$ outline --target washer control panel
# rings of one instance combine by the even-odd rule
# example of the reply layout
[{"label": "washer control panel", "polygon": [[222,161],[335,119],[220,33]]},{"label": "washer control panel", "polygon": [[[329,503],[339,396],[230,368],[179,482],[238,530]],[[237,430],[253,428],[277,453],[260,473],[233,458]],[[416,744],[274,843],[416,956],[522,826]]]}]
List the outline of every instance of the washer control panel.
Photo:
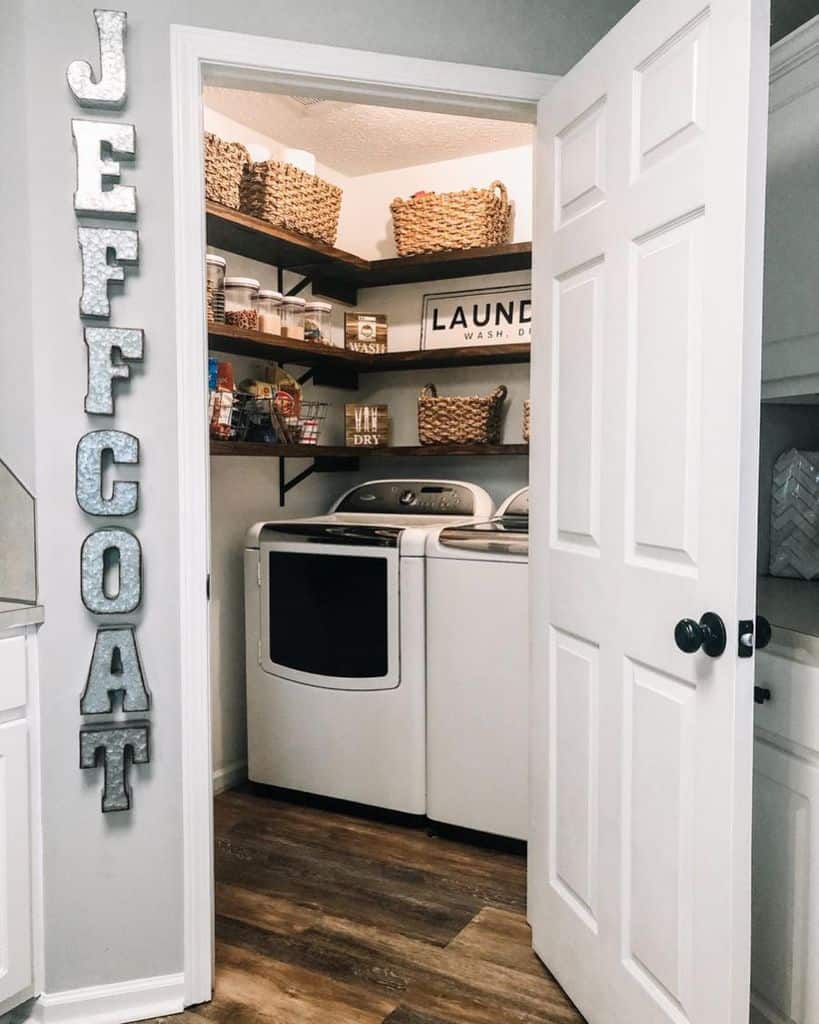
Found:
[{"label": "washer control panel", "polygon": [[451,515],[466,516],[474,514],[475,496],[470,486],[460,483],[408,480],[394,481],[378,481],[360,486],[345,496],[336,508],[336,512],[413,515]]}]

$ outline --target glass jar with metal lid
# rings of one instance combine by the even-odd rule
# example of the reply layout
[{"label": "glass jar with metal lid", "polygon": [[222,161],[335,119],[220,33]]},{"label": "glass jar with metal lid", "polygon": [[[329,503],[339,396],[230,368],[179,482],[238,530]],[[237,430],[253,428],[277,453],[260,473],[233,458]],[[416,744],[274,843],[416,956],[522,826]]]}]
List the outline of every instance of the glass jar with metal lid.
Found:
[{"label": "glass jar with metal lid", "polygon": [[282,294],[278,291],[267,289],[260,289],[255,298],[254,306],[258,314],[258,329],[264,333],[279,335],[281,331],[281,314]]},{"label": "glass jar with metal lid", "polygon": [[226,259],[214,254],[206,254],[206,281],[207,319],[208,323],[225,323],[225,296],[224,287],[226,264]]},{"label": "glass jar with metal lid", "polygon": [[305,300],[296,296],[284,296],[281,305],[281,335],[293,339],[304,340],[304,322]]},{"label": "glass jar with metal lid", "polygon": [[256,279],[241,277],[227,277],[224,282],[225,290],[225,318],[227,324],[247,330],[258,330],[258,314],[254,306],[254,299],[259,290],[259,283]]},{"label": "glass jar with metal lid", "polygon": [[327,345],[331,345],[331,323],[332,303],[311,300],[306,303],[304,311],[304,336],[305,340]]}]

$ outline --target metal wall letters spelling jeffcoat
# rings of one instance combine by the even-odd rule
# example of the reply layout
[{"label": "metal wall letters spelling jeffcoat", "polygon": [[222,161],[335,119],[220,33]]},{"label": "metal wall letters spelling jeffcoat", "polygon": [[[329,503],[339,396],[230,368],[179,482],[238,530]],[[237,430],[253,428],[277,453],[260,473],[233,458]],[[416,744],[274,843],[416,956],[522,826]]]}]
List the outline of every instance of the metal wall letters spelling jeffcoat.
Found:
[{"label": "metal wall letters spelling jeffcoat", "polygon": [[[113,693],[122,692],[120,715],[98,724],[79,726],[80,769],[103,768],[102,812],[127,811],[132,807],[128,768],[150,762],[150,723],[130,721],[128,714],[149,712],[151,703],[138,652],[134,624],[122,622],[98,627],[87,680],[80,702],[81,715],[114,715]],[[76,151],[76,188],[73,201],[76,217],[135,218],[137,214],[136,187],[119,182],[122,172],[119,161],[135,157],[136,135],[133,125],[115,120],[76,119],[70,123]],[[143,589],[143,555],[137,535],[123,526],[104,526],[87,535],[81,549],[81,595],[88,612],[96,616],[127,615],[140,605]],[[107,497],[103,487],[103,456],[110,451],[114,464],[139,464],[139,439],[132,434],[110,427],[88,431],[77,443],[75,499],[88,516],[127,517],[137,513],[139,485],[135,480],[116,481]],[[77,226],[82,263],[80,317],[108,320],[111,315],[110,282],[124,282],[127,267],[139,263],[139,239],[136,230],[110,227]],[[100,74],[96,81],[89,62],[73,61],[66,72],[70,90],[81,107],[108,110],[123,108],[127,97],[127,72],[124,46],[127,12],[95,10],[100,52]],[[87,415],[113,417],[117,413],[113,380],[130,378],[130,367],[124,361],[142,361],[144,344],[142,329],[84,326],[83,336],[89,360],[84,408]],[[114,362],[114,350],[118,350],[120,361]]]},{"label": "metal wall letters spelling jeffcoat", "polygon": [[108,10],[94,10],[94,16],[97,24],[100,54],[100,77],[95,83],[91,66],[87,61],[73,61],[67,69],[67,81],[75,98],[81,106],[112,109],[121,108],[125,104],[127,93],[127,78],[124,45],[127,16],[125,12]]}]

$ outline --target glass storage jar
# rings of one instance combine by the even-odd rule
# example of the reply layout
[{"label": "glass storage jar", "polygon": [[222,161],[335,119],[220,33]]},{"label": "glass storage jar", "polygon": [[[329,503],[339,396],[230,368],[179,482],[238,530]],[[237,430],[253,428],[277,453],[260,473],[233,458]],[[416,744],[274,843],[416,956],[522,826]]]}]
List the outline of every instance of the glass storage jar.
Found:
[{"label": "glass storage jar", "polygon": [[281,314],[282,294],[278,291],[266,289],[260,289],[255,298],[255,308],[258,314],[258,329],[265,333],[279,335],[281,331]]},{"label": "glass storage jar", "polygon": [[226,259],[214,254],[206,254],[206,285],[207,307],[207,323],[225,323],[225,296],[224,287],[226,264]]},{"label": "glass storage jar", "polygon": [[258,315],[254,305],[254,299],[259,289],[259,282],[253,278],[235,277],[227,277],[224,282],[225,290],[225,318],[227,324],[247,330],[258,330]]},{"label": "glass storage jar", "polygon": [[304,336],[305,340],[321,344],[331,345],[331,322],[332,304],[321,301],[310,301],[305,304],[304,315]]},{"label": "glass storage jar", "polygon": [[296,296],[284,296],[281,305],[281,335],[293,339],[304,340],[304,322],[305,300]]}]

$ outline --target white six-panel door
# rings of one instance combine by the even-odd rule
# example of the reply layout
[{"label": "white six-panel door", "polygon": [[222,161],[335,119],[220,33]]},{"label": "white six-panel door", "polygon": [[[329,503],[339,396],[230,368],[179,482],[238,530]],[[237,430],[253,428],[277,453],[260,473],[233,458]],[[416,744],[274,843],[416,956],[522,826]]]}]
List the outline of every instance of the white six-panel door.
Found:
[{"label": "white six-panel door", "polygon": [[[754,615],[763,210],[769,14],[763,0],[643,0],[541,101],[536,161],[535,300],[541,332],[534,347],[531,541],[533,675],[529,903],[534,946],[592,1024],[748,1024],[750,942],[750,866],[753,661],[737,659],[737,623]],[[723,617],[728,645],[722,657],[683,653],[674,644],[675,623],[710,610]]]}]

